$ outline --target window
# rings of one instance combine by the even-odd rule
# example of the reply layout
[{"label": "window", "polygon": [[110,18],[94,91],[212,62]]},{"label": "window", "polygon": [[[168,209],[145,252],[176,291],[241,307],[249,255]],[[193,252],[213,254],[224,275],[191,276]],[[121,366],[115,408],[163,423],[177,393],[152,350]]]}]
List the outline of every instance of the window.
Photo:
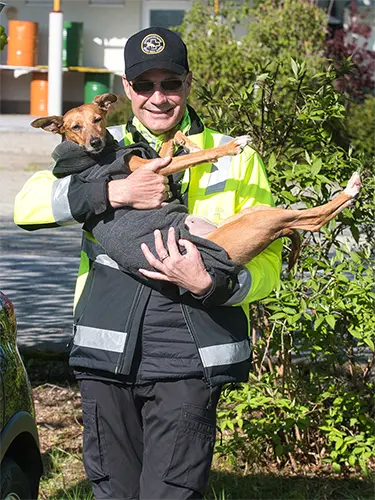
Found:
[{"label": "window", "polygon": [[191,8],[191,1],[179,0],[170,1],[166,0],[162,1],[154,0],[143,0],[142,28],[146,28],[152,26],[156,26],[168,28],[180,25],[183,19],[185,12]]}]

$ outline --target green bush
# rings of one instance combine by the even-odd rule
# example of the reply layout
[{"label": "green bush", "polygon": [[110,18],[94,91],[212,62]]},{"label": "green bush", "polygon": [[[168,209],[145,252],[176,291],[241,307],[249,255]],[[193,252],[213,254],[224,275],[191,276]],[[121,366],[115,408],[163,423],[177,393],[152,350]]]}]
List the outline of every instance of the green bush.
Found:
[{"label": "green bush", "polygon": [[364,154],[368,167],[374,169],[375,159],[375,95],[367,95],[363,103],[351,103],[347,110],[346,123],[349,137],[354,147],[356,152]]},{"label": "green bush", "polygon": [[[318,234],[306,234],[300,260],[290,274],[284,269],[280,288],[260,303],[252,305],[253,371],[249,382],[223,396],[220,407],[219,422],[224,438],[216,450],[246,467],[257,461],[276,460],[280,465],[288,463],[297,469],[299,464],[330,462],[335,471],[359,469],[366,475],[368,465],[375,456],[375,447],[372,422],[375,415],[373,371],[375,333],[374,328],[375,294],[374,250],[375,188],[374,169],[365,159],[355,140],[357,135],[347,136],[345,100],[335,89],[336,71],[321,55],[324,27],[321,13],[309,2],[264,0],[252,14],[256,19],[239,43],[235,43],[235,24],[247,14],[245,7],[226,6],[216,17],[210,6],[195,5],[184,21],[182,32],[193,58],[192,68],[200,85],[191,99],[210,126],[233,135],[250,134],[265,163],[276,203],[283,206],[309,207],[324,203],[343,188],[354,171],[361,171],[363,188],[359,201],[342,213]],[[216,57],[223,63],[218,68]]]},{"label": "green bush", "polygon": [[132,112],[131,103],[128,98],[124,95],[118,95],[118,101],[113,105],[111,107],[110,114],[109,112],[107,123],[108,121],[108,126],[111,126],[125,124],[128,120]]}]

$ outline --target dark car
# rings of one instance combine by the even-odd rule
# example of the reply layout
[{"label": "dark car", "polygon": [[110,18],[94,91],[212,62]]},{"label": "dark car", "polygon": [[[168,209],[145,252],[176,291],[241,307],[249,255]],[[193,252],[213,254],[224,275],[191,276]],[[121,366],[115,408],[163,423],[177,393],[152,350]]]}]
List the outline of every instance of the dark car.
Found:
[{"label": "dark car", "polygon": [[39,448],[38,434],[35,419],[31,387],[26,371],[18,351],[16,341],[17,330],[15,313],[13,304],[4,294],[0,292],[0,410],[0,496],[1,500],[23,500],[36,499],[38,495],[39,481],[42,474],[42,463]]}]

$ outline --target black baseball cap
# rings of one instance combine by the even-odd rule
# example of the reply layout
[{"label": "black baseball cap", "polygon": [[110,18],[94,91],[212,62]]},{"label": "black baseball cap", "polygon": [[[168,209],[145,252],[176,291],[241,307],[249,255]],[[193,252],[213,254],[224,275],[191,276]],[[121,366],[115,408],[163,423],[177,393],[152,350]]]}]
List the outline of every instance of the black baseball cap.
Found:
[{"label": "black baseball cap", "polygon": [[189,71],[186,46],[178,34],[165,28],[157,27],[150,27],[139,32],[130,37],[127,41],[124,48],[125,70],[125,76],[128,81],[132,81],[145,72],[152,69],[163,69],[171,71],[180,75]]}]

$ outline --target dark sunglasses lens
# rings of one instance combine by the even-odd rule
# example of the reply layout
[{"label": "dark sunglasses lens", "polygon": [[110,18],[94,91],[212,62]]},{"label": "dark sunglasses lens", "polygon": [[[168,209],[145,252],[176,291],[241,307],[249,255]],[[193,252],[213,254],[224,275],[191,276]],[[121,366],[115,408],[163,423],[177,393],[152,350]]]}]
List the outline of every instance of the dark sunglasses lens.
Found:
[{"label": "dark sunglasses lens", "polygon": [[150,92],[153,90],[154,86],[154,82],[150,81],[139,81],[137,82],[133,82],[132,84],[133,90],[137,93],[145,93]]},{"label": "dark sunglasses lens", "polygon": [[160,82],[160,85],[163,90],[168,92],[169,91],[177,91],[181,90],[183,83],[183,81],[181,80],[175,79],[177,80],[165,80]]},{"label": "dark sunglasses lens", "polygon": [[[171,92],[180,91],[183,85],[183,81],[179,79],[173,80],[164,80],[159,83],[160,87],[163,91],[167,92]],[[148,93],[154,90],[156,84],[152,81],[136,81],[132,83],[133,90],[137,93]]]}]

